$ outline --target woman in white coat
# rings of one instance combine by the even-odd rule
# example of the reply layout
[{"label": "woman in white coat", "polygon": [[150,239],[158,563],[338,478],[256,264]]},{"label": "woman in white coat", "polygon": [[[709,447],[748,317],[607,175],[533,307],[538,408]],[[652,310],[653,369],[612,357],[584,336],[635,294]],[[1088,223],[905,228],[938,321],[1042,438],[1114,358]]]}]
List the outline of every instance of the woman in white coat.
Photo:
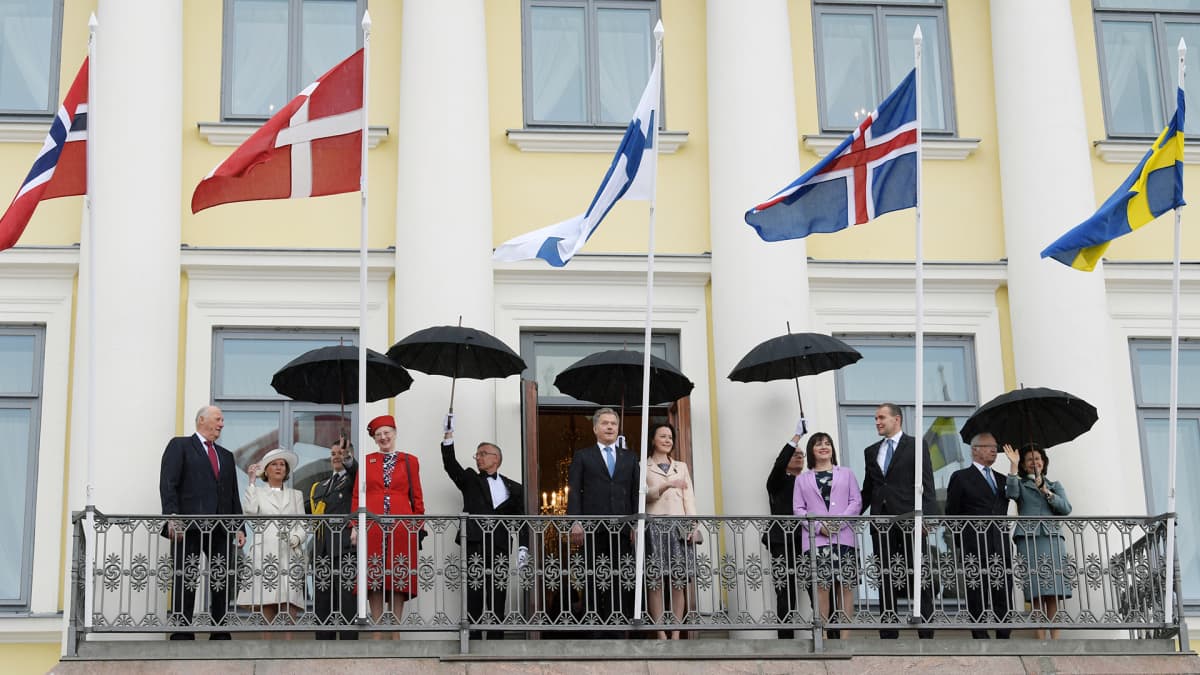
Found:
[{"label": "woman in white coat", "polygon": [[[292,575],[290,569],[293,563],[303,565],[304,527],[297,521],[275,521],[253,528],[253,543],[248,546],[253,573],[249,583],[239,575],[238,605],[253,610],[261,610],[264,620],[270,624],[280,612],[287,612],[294,622],[304,607],[304,574]],[[247,515],[275,515],[304,517],[304,499],[300,491],[284,487],[298,461],[294,452],[278,448],[266,453],[259,462],[248,467],[249,482],[242,497],[243,512]],[[261,477],[267,483],[261,486],[256,483]],[[284,634],[284,639],[291,639],[291,634]]]}]

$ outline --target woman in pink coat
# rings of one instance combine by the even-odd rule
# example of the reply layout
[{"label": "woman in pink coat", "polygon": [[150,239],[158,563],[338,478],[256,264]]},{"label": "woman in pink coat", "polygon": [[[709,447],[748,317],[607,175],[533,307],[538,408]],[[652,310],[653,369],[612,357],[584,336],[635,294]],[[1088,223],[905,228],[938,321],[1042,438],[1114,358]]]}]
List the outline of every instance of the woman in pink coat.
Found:
[{"label": "woman in pink coat", "polygon": [[[861,510],[861,496],[858,482],[852,470],[837,465],[836,451],[829,433],[817,432],[810,437],[807,446],[807,465],[810,470],[796,478],[793,496],[793,513],[797,516],[807,516],[817,519],[824,517],[857,517]],[[850,616],[853,612],[853,589],[858,583],[858,571],[855,533],[850,523],[818,522],[816,533],[809,535],[806,524],[801,548],[806,554],[814,543],[817,548],[818,589],[818,605],[822,619],[827,623],[836,597],[836,609]],[[831,630],[827,633],[830,638],[840,638],[840,631]]]}]

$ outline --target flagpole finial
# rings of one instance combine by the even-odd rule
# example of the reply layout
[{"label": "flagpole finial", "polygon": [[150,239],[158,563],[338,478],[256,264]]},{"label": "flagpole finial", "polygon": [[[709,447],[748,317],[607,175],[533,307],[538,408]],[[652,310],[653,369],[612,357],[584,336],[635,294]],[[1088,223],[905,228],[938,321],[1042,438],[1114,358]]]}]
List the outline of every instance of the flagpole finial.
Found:
[{"label": "flagpole finial", "polygon": [[656,24],[653,33],[657,41],[658,40],[662,40],[665,30],[661,19],[659,19]]},{"label": "flagpole finial", "polygon": [[1181,58],[1186,54],[1187,48],[1184,38],[1181,35],[1178,45],[1178,53]]},{"label": "flagpole finial", "polygon": [[95,12],[91,12],[89,19],[88,24],[90,30],[95,30],[98,26],[98,21]]},{"label": "flagpole finial", "polygon": [[369,31],[372,24],[369,12],[369,10],[364,10],[363,17],[361,23],[361,27],[365,30]]},{"label": "flagpole finial", "polygon": [[921,44],[923,41],[923,35],[920,24],[918,24],[915,29],[913,36],[913,39],[916,44]]}]

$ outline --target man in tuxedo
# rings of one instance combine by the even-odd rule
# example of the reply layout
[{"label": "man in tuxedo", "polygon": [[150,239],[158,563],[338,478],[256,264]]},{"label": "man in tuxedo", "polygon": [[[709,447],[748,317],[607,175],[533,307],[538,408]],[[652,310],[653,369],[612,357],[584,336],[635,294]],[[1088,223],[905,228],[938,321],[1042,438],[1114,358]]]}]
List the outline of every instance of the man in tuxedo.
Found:
[{"label": "man in tuxedo", "polygon": [[[173,438],[167,445],[162,456],[160,471],[160,497],[163,515],[241,515],[242,509],[238,493],[236,470],[232,453],[215,443],[224,427],[223,413],[215,406],[203,406],[196,415],[194,435]],[[197,579],[185,579],[185,569],[197,570],[202,552],[208,561],[209,612],[214,626],[220,625],[226,613],[228,588],[236,578],[235,562],[237,549],[244,545],[245,537],[239,525],[232,533],[222,524],[211,525],[211,521],[168,520],[161,534],[170,539],[174,570],[170,619],[178,622],[182,614],[183,625],[192,625]],[[171,640],[194,640],[194,633],[173,633]],[[213,632],[211,640],[229,640],[229,632]]]},{"label": "man in tuxedo", "polygon": [[[353,626],[356,615],[355,570],[344,566],[352,563],[355,547],[351,545],[348,518],[320,522],[315,537],[314,553],[315,557],[314,601],[316,618],[322,623],[326,623],[336,610],[341,616],[341,625]],[[312,485],[306,505],[306,513],[330,515],[350,513],[353,494],[357,487],[357,469],[352,444],[344,436],[330,448],[331,476]],[[336,631],[317,631],[316,640],[332,640],[340,636],[341,640],[358,640],[358,632],[351,630]]]},{"label": "man in tuxedo", "polygon": [[[986,611],[991,610],[995,615],[995,621],[1004,621],[1008,612],[1013,591],[1013,583],[1011,573],[1011,556],[1003,522],[981,519],[969,523],[957,537],[961,558],[968,574],[966,593],[968,610],[974,622],[981,622]],[[972,466],[954,472],[949,480],[946,515],[977,516],[989,518],[1007,516],[1009,500],[1005,490],[1006,477],[991,468],[997,456],[997,442],[992,434],[984,432],[976,435],[971,441]],[[972,630],[973,639],[985,639],[989,637],[987,630]],[[998,629],[995,636],[999,639],[1009,639],[1011,630]],[[979,570],[978,584],[971,587],[972,566]],[[997,574],[991,570],[993,556],[1002,564]]]},{"label": "man in tuxedo", "polygon": [[[863,514],[869,509],[872,516],[896,516],[913,513],[916,446],[913,436],[902,433],[902,411],[895,403],[883,403],[875,410],[875,425],[881,441],[864,449],[865,473],[862,489]],[[906,533],[898,523],[890,525],[876,523],[872,528],[873,548],[882,568],[880,599],[883,613],[896,612],[895,595],[899,587],[911,600],[913,596],[912,570],[914,561],[911,532]],[[922,508],[924,515],[938,515],[931,462],[927,445],[923,441]],[[923,580],[920,596],[922,621],[929,622],[933,612],[932,582],[927,587]],[[894,577],[889,571],[896,560],[900,560],[907,571],[901,578]],[[899,637],[898,630],[880,630],[880,638],[895,639]],[[921,629],[917,633],[921,639],[933,638],[933,630]]]},{"label": "man in tuxedo", "polygon": [[[521,484],[502,475],[498,471],[502,461],[502,450],[495,443],[483,442],[478,445],[474,457],[477,470],[466,469],[456,460],[453,436],[453,415],[447,415],[441,450],[444,469],[463,496],[463,511],[469,514],[487,516],[524,516],[524,492]],[[469,570],[475,568],[477,560],[485,574],[482,585],[477,588],[468,583],[466,587],[468,616],[471,622],[479,622],[485,613],[491,611],[500,622],[506,615],[507,588],[495,583],[493,573],[497,559],[507,566],[510,550],[510,529],[499,523],[490,523],[485,527],[474,519],[469,519],[466,532],[466,554]],[[518,551],[518,567],[524,567],[528,561],[528,534],[526,528],[520,528],[520,545]],[[486,639],[503,639],[503,631],[486,631]],[[472,640],[480,637],[480,631],[471,631]]]},{"label": "man in tuxedo", "polygon": [[[619,421],[616,412],[610,408],[601,408],[593,416],[593,430],[598,443],[575,451],[568,472],[568,515],[583,516],[626,516],[637,512],[640,475],[640,464],[633,452],[617,447]],[[595,527],[585,539],[585,527],[577,521],[570,531],[572,545],[582,546],[590,568],[596,571],[598,558],[606,558],[612,574],[619,575],[623,555],[632,552],[632,529],[629,524],[614,526],[599,522],[591,522]],[[627,621],[632,615],[633,592],[622,589],[618,576],[608,579],[608,589],[597,586],[595,576],[590,575],[586,592],[583,610],[597,612],[601,622],[610,622],[615,611]]]}]

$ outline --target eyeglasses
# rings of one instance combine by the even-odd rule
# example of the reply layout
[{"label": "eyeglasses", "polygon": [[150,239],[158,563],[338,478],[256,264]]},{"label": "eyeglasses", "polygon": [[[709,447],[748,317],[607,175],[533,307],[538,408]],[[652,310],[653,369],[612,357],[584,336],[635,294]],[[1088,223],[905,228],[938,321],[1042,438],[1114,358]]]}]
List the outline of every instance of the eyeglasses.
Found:
[{"label": "eyeglasses", "polygon": [[987,445],[972,445],[971,448],[988,449],[997,449],[998,446],[994,444],[989,444]]},{"label": "eyeglasses", "polygon": [[474,455],[475,458],[480,458],[485,457],[489,455],[497,455],[496,451],[477,451]]}]

